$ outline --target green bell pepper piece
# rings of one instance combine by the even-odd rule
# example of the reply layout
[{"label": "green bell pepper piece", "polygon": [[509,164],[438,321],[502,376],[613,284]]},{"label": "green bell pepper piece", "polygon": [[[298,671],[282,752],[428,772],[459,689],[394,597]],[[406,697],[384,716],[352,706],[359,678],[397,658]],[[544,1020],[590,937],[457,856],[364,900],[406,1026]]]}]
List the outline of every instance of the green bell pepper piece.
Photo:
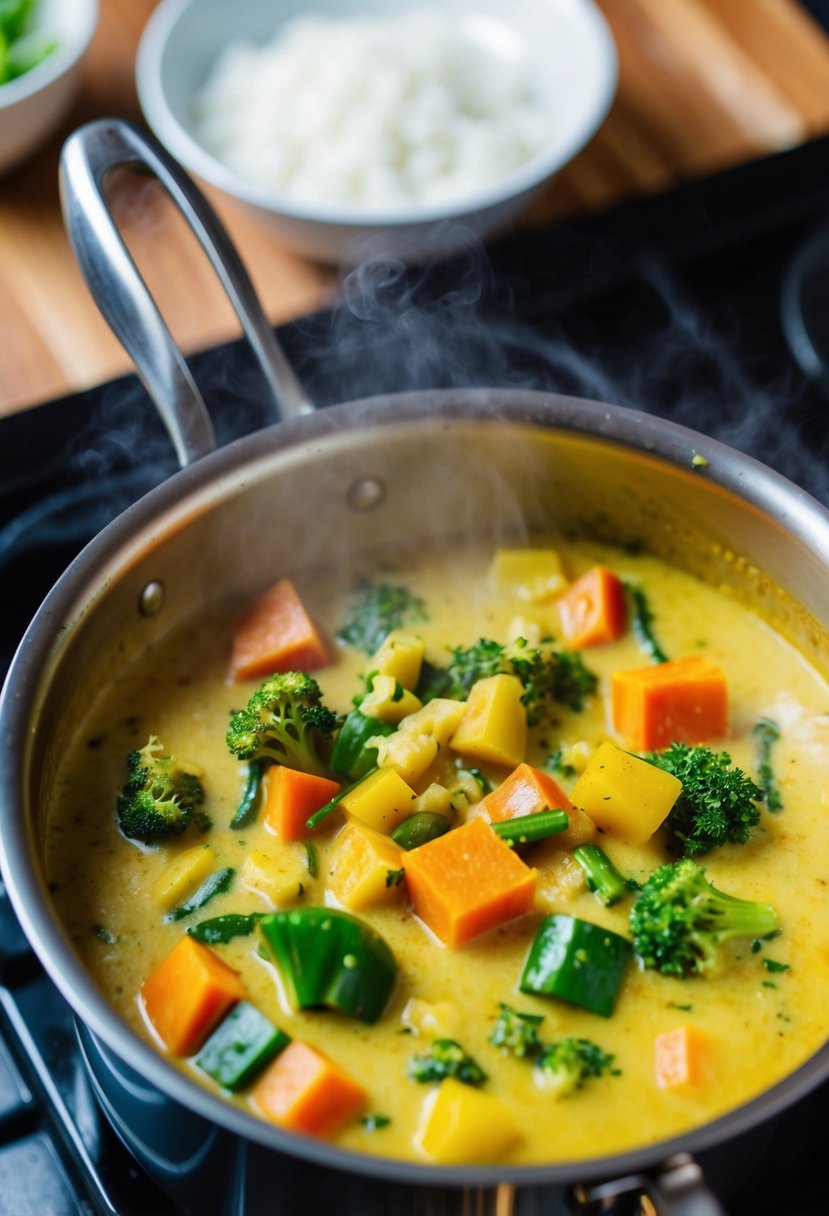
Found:
[{"label": "green bell pepper piece", "polygon": [[224,1088],[235,1091],[244,1087],[252,1077],[289,1044],[290,1037],[272,1023],[251,1004],[243,1001],[237,1004],[205,1043],[195,1061],[197,1066]]},{"label": "green bell pepper piece", "polygon": [[423,811],[415,814],[402,821],[391,833],[391,839],[403,849],[408,851],[439,837],[449,831],[451,825],[446,817],[435,812]]},{"label": "green bell pepper piece", "polygon": [[383,938],[358,917],[322,906],[271,913],[263,917],[259,924],[267,956],[276,964],[291,1004],[299,1008],[325,1007],[337,1010],[370,1024],[376,1022],[385,1009],[395,984],[397,967],[393,954]]},{"label": "green bell pepper piece", "polygon": [[624,969],[632,951],[631,942],[612,931],[568,915],[547,916],[542,922],[532,943],[519,984],[520,990],[528,994],[553,996],[605,1017],[612,1013]]},{"label": "green bell pepper piece", "polygon": [[331,767],[334,772],[355,781],[366,775],[377,763],[377,747],[367,747],[367,741],[373,736],[393,734],[396,728],[395,724],[365,715],[358,709],[354,709],[347,715],[337,736],[331,756]]}]

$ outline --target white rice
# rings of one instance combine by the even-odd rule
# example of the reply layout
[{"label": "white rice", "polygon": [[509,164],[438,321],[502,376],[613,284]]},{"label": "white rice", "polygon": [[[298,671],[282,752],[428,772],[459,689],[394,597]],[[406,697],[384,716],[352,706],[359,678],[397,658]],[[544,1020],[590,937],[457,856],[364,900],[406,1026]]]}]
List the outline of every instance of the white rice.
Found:
[{"label": "white rice", "polygon": [[270,44],[259,46],[241,42],[230,45],[216,63],[197,98],[198,136],[208,151],[248,182],[299,204],[335,206],[364,213],[394,213],[414,205],[453,205],[499,182],[542,149],[550,137],[550,118],[524,58],[493,53],[485,43],[460,31],[457,21],[439,12],[423,10],[388,18],[327,19],[319,16],[300,17],[285,25]]}]

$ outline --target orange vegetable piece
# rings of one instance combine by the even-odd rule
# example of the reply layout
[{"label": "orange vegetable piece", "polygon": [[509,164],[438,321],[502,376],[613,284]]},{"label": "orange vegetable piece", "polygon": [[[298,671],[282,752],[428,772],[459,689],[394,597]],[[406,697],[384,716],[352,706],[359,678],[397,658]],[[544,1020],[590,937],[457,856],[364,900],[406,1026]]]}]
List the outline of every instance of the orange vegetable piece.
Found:
[{"label": "orange vegetable piece", "polygon": [[482,800],[480,805],[487,812],[490,822],[494,823],[549,809],[572,810],[572,804],[568,796],[552,777],[525,762],[518,765],[502,783]]},{"label": "orange vegetable piece", "polygon": [[142,985],[140,995],[147,1016],[167,1049],[177,1055],[188,1056],[197,1051],[231,1006],[244,997],[245,990],[237,972],[228,966],[212,951],[186,934]]},{"label": "orange vegetable piece", "polygon": [[265,1071],[252,1091],[252,1100],[264,1115],[274,1122],[289,1129],[322,1137],[335,1130],[360,1110],[367,1100],[367,1092],[332,1060],[303,1041],[293,1040]]},{"label": "orange vegetable piece", "polygon": [[656,1036],[654,1043],[655,1053],[655,1073],[657,1085],[662,1089],[678,1090],[698,1086],[703,1079],[709,1038],[694,1025],[682,1025]]},{"label": "orange vegetable piece", "polygon": [[287,579],[282,579],[253,605],[234,627],[231,663],[231,677],[237,681],[294,670],[312,671],[329,663],[328,647],[305,609],[292,583]]},{"label": "orange vegetable piece", "polygon": [[440,940],[450,946],[457,946],[499,924],[524,914],[533,906],[537,873],[522,861],[482,818],[477,818],[403,855],[402,862],[409,891],[416,913]]},{"label": "orange vegetable piece", "polygon": [[573,650],[610,643],[618,639],[624,633],[626,616],[624,589],[621,580],[604,566],[596,565],[572,584],[558,602],[562,630],[568,647]]},{"label": "orange vegetable piece", "polygon": [[630,747],[638,750],[661,749],[674,742],[698,743],[724,737],[728,732],[728,693],[725,673],[707,658],[698,655],[633,670],[614,672],[612,682],[612,711],[614,727]]},{"label": "orange vegetable piece", "polygon": [[264,807],[264,823],[276,836],[286,841],[298,841],[310,835],[305,823],[311,815],[333,799],[340,789],[339,783],[324,777],[310,774],[281,765],[275,765],[267,771]]}]

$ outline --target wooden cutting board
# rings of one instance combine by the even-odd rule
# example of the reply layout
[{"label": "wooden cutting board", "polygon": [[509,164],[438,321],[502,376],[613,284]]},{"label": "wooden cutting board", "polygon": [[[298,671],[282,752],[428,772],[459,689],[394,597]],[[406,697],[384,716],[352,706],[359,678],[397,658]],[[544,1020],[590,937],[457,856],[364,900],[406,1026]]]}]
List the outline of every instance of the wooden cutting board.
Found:
[{"label": "wooden cutting board", "polygon": [[[614,32],[620,59],[620,88],[608,120],[587,149],[550,185],[523,223],[544,226],[561,217],[603,208],[623,199],[654,192],[829,131],[829,39],[796,0],[598,0]],[[57,191],[57,159],[63,136],[83,122],[104,114],[140,118],[133,83],[133,59],[138,40],[156,0],[103,0],[99,27],[88,58],[83,88],[63,131],[20,169],[0,181],[0,413],[8,412],[112,378],[130,369],[129,361],[92,304],[72,257],[62,228]],[[126,188],[117,209],[128,242],[178,341],[189,352],[237,334],[235,318],[200,252],[157,188],[143,183],[138,191]],[[239,247],[273,324],[323,307],[337,292],[337,275],[283,250],[275,237],[245,213],[212,192],[211,197]]]}]

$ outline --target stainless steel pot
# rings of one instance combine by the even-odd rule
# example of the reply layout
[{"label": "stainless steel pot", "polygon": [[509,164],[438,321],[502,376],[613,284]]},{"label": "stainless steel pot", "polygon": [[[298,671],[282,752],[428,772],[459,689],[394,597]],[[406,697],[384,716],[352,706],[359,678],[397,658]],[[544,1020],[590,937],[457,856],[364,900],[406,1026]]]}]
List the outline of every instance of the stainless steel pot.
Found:
[{"label": "stainless steel pot", "polygon": [[[70,235],[98,303],[135,358],[143,380],[161,408],[185,468],[114,521],[72,564],[42,605],[18,649],[0,701],[0,861],[15,910],[43,964],[84,1025],[82,1040],[89,1056],[125,1062],[126,1083],[169,1098],[235,1137],[303,1162],[384,1182],[452,1192],[473,1187],[493,1211],[511,1212],[527,1189],[553,1196],[579,1184],[572,1202],[585,1211],[612,1211],[616,1195],[648,1195],[664,1216],[710,1216],[720,1210],[690,1156],[742,1135],[780,1113],[829,1075],[829,1045],[778,1085],[726,1116],[675,1139],[628,1153],[563,1165],[440,1168],[358,1155],[275,1128],[205,1092],[122,1024],[89,978],[52,910],[43,867],[44,812],[65,750],[96,690],[192,613],[214,603],[244,604],[285,572],[339,569],[345,586],[355,558],[413,547],[459,545],[477,539],[511,543],[535,531],[606,538],[622,545],[637,544],[744,599],[796,643],[821,670],[829,671],[829,514],[808,495],[767,468],[707,437],[636,411],[534,391],[458,390],[382,396],[313,413],[262,317],[246,275],[214,215],[162,151],[125,124],[109,121],[85,127],[68,142],[63,159],[63,188]],[[141,163],[158,175],[196,230],[228,288],[287,420],[211,453],[212,428],[191,378],[108,216],[102,190],[108,171],[122,163]],[[118,1128],[118,1093],[98,1086]]]}]

